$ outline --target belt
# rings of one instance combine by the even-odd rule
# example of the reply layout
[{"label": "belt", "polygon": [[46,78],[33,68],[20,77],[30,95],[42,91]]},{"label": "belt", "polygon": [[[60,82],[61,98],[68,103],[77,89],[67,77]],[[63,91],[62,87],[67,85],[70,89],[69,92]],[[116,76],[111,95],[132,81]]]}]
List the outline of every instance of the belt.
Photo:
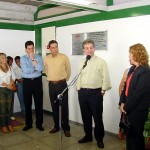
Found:
[{"label": "belt", "polygon": [[67,80],[63,79],[62,80],[56,81],[49,81],[49,83],[56,84],[62,83],[63,82]]},{"label": "belt", "polygon": [[23,78],[23,80],[35,80],[41,78],[41,76],[33,78]]},{"label": "belt", "polygon": [[101,88],[92,89],[90,88],[80,88],[83,90],[100,90],[101,92]]}]

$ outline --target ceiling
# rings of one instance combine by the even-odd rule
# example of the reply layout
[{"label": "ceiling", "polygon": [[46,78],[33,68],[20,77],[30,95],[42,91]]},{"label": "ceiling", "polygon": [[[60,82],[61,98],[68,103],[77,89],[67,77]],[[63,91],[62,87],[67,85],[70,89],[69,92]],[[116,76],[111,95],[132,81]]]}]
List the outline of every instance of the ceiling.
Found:
[{"label": "ceiling", "polygon": [[[35,6],[39,6],[45,4],[45,1],[49,2],[50,3],[54,3],[52,2],[53,0],[0,0],[0,1],[4,2],[8,2],[20,4]],[[113,5],[119,4],[123,4],[133,2],[137,2],[137,3],[141,1],[145,1],[143,0],[113,0]],[[90,1],[94,4],[108,5],[107,4],[107,0],[87,0]],[[66,1],[64,0],[56,0],[59,1],[61,4],[61,1]],[[82,1],[87,1],[85,0],[79,0]],[[75,3],[76,0],[74,0]]]},{"label": "ceiling", "polygon": [[29,0],[0,0],[0,1],[7,2],[15,3],[20,4],[28,5],[35,6],[39,6],[44,4],[42,2],[38,2]]},{"label": "ceiling", "polygon": [[[104,11],[112,11],[116,10],[129,8],[143,6],[150,5],[150,1],[148,0],[87,0],[92,2],[93,3],[89,5],[85,5],[77,4],[76,1],[78,0],[76,0],[72,3],[67,3],[66,1],[68,0],[0,0],[0,22],[18,23],[21,24],[35,24],[35,20],[36,20],[37,25],[38,24],[43,23],[39,21],[46,19],[46,18],[50,18],[52,19],[48,21],[53,21],[70,18],[73,17],[81,16],[89,14],[98,13],[100,13]],[[49,4],[49,7],[45,7],[46,4]],[[40,9],[40,12],[38,8],[40,8],[43,7],[43,9]],[[109,2],[114,4],[108,4]],[[87,1],[85,0],[79,0],[82,1]],[[35,15],[36,15],[36,19],[35,19]]]}]

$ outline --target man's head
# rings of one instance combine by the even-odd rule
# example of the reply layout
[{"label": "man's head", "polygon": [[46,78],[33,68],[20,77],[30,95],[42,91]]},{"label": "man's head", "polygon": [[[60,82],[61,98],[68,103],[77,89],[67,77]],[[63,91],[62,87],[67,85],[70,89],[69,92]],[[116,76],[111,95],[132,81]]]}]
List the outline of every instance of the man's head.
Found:
[{"label": "man's head", "polygon": [[58,42],[54,40],[51,40],[48,45],[50,51],[52,55],[52,56],[56,56],[58,53],[59,52],[58,47]]},{"label": "man's head", "polygon": [[20,67],[20,56],[16,56],[15,58],[15,62],[18,67]]},{"label": "man's head", "polygon": [[27,41],[25,44],[26,53],[28,54],[33,53],[34,53],[34,42],[32,41]]},{"label": "man's head", "polygon": [[95,51],[95,46],[94,41],[90,39],[85,39],[87,40],[83,41],[82,46],[85,54],[88,55],[93,56]]},{"label": "man's head", "polygon": [[13,58],[11,56],[7,56],[7,64],[10,66],[12,66],[13,62]]}]

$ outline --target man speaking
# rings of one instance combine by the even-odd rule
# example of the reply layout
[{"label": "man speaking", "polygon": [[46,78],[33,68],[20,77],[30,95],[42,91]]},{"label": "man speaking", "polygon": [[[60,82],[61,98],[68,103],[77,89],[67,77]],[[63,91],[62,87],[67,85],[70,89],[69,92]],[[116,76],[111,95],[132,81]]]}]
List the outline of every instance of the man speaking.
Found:
[{"label": "man speaking", "polygon": [[103,112],[103,97],[105,93],[105,91],[111,89],[110,82],[108,68],[106,63],[103,59],[98,57],[94,55],[95,50],[95,46],[93,41],[89,39],[88,39],[84,41],[82,45],[83,45],[84,52],[86,56],[86,61],[85,59],[80,63],[79,70],[83,69],[77,81],[77,85],[78,95],[81,112],[84,128],[85,136],[77,142],[80,143],[84,143],[89,142],[93,140],[92,133],[92,117],[94,118],[95,126],[94,131],[94,135],[97,142],[98,147],[100,148],[104,148],[103,137],[104,139],[104,128],[102,116]]}]

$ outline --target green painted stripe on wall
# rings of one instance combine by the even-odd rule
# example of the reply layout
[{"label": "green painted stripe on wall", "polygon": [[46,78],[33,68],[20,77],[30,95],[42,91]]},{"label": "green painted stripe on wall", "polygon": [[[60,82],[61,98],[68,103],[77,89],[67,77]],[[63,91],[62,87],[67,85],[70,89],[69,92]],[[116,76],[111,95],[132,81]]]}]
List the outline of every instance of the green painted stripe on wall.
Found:
[{"label": "green painted stripe on wall", "polygon": [[47,23],[36,25],[35,24],[35,28],[40,28],[54,26],[59,27],[71,25],[85,23],[99,21],[115,19],[131,17],[146,15],[150,15],[150,6],[144,6],[140,7],[126,9],[118,10],[115,11],[105,12],[94,14],[78,17],[70,18],[71,19],[66,19],[58,21],[55,21]]},{"label": "green painted stripe on wall", "polygon": [[107,0],[107,6],[109,6],[113,5],[113,0]]},{"label": "green painted stripe on wall", "polygon": [[41,33],[41,29],[39,28],[37,29],[35,29],[35,44],[36,54],[42,55],[42,40],[41,37],[42,39]]},{"label": "green painted stripe on wall", "polygon": [[6,23],[0,22],[0,29],[6,29],[17,30],[21,30],[34,31],[34,25],[28,25],[20,24]]}]

